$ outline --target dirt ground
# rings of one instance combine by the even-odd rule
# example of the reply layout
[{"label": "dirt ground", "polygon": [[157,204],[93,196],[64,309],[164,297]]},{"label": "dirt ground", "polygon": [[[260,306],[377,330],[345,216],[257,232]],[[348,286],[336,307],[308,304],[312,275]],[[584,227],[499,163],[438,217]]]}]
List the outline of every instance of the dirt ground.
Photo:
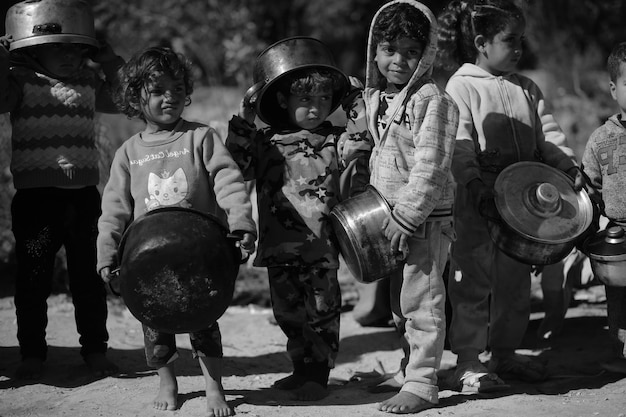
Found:
[{"label": "dirt ground", "polygon": [[[174,412],[156,411],[150,405],[158,387],[158,375],[145,366],[141,325],[118,300],[111,299],[109,317],[110,345],[109,357],[123,370],[119,375],[98,379],[91,377],[80,356],[71,303],[65,295],[55,295],[49,299],[48,341],[50,348],[43,379],[38,382],[20,382],[11,378],[19,362],[13,297],[0,298],[0,416],[59,416],[206,416],[202,376],[197,362],[192,360],[187,335],[178,335],[181,357],[177,363],[180,409]],[[360,327],[353,319],[348,304],[342,316],[340,356],[336,367],[331,373],[330,395],[322,401],[310,403],[291,401],[286,393],[269,388],[273,381],[290,373],[290,363],[285,353],[285,337],[277,326],[271,323],[270,309],[250,306],[231,306],[220,320],[225,356],[225,373],[223,381],[228,400],[238,415],[251,417],[280,416],[288,417],[327,416],[355,417],[385,415],[374,407],[391,394],[369,394],[365,388],[374,382],[379,373],[396,371],[401,357],[397,334],[390,328]],[[543,313],[534,311],[526,340],[519,353],[536,356],[548,364],[550,376],[546,382],[532,385],[514,381],[509,392],[488,395],[459,393],[441,386],[440,407],[422,412],[419,416],[523,416],[527,417],[578,416],[626,416],[626,377],[602,371],[598,363],[609,355],[606,325],[606,306],[602,303],[579,302],[569,310],[562,334],[551,348],[540,347],[533,336]],[[449,351],[445,351],[440,380],[444,380],[454,366],[455,356]]]}]

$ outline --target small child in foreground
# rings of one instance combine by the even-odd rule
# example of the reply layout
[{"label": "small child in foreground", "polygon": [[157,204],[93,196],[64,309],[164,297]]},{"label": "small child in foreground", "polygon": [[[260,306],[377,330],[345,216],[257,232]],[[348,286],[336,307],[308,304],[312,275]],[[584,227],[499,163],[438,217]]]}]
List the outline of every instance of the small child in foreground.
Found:
[{"label": "small child in foreground", "polygon": [[445,329],[445,289],[443,275],[449,247],[454,235],[452,220],[454,189],[451,167],[458,121],[458,110],[453,100],[431,78],[437,44],[437,22],[431,11],[421,3],[411,0],[399,0],[385,3],[371,21],[367,54],[366,82],[363,94],[366,107],[367,121],[374,144],[370,161],[371,176],[370,183],[390,202],[392,213],[381,226],[390,242],[390,251],[405,254],[405,263],[402,270],[390,277],[390,302],[396,327],[402,335],[401,342],[404,353],[399,373],[369,389],[373,392],[396,392],[393,396],[378,404],[378,410],[396,414],[415,413],[435,406],[438,402],[437,375],[444,349]]},{"label": "small child in foreground", "polygon": [[[246,180],[256,180],[259,215],[259,249],[254,265],[268,267],[272,306],[276,320],[288,339],[287,350],[293,365],[293,374],[274,383],[275,388],[289,390],[295,399],[306,401],[318,400],[327,396],[328,377],[338,354],[341,296],[338,278],[339,256],[328,214],[341,199],[340,178],[343,165],[338,157],[339,141],[348,161],[353,141],[368,140],[367,129],[353,132],[352,118],[359,113],[357,105],[344,103],[348,119],[347,126],[334,126],[326,119],[344,98],[348,85],[346,77],[337,69],[310,67],[295,70],[276,82],[276,90],[268,90],[260,104],[270,123],[269,127],[257,130],[254,124],[256,111],[242,100],[239,114],[231,118],[226,145],[243,171]],[[352,191],[367,184],[366,168],[369,153],[347,165],[365,167],[354,179]]]},{"label": "small child in foreground", "polygon": [[[255,252],[256,226],[252,218],[251,205],[241,173],[214,129],[205,125],[186,121],[181,116],[190,99],[192,88],[189,65],[185,58],[166,48],[149,48],[134,56],[120,71],[119,109],[128,116],[141,118],[145,123],[145,129],[124,142],[115,155],[111,168],[110,178],[103,192],[102,213],[98,223],[98,270],[106,283],[115,278],[112,272],[118,265],[117,253],[121,236],[132,220],[157,207],[172,206],[190,208],[211,214],[234,234],[239,235],[241,248],[250,253]],[[198,358],[205,380],[208,412],[216,416],[234,415],[234,411],[226,402],[221,380],[223,354],[219,326],[216,322],[207,328],[190,334],[193,355]],[[175,410],[178,406],[177,400],[178,388],[174,366],[177,353],[175,336],[143,325],[146,358],[149,366],[156,368],[160,379],[160,389],[152,405],[159,410]]]}]

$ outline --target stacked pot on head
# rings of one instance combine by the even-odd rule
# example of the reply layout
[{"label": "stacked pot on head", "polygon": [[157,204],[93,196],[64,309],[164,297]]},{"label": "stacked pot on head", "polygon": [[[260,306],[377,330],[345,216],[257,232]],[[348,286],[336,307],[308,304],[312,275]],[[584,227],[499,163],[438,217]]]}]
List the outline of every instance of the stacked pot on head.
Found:
[{"label": "stacked pot on head", "polygon": [[495,202],[500,218],[488,218],[489,233],[492,239],[501,251],[523,263],[531,265],[543,265],[557,263],[570,253],[581,236],[591,225],[593,218],[593,206],[585,190],[574,192],[572,179],[561,171],[539,162],[518,162],[507,167],[498,175],[495,185]]},{"label": "stacked pot on head", "polygon": [[299,36],[285,39],[271,45],[259,54],[256,60],[253,72],[254,84],[245,94],[245,100],[254,107],[257,115],[265,123],[274,127],[279,127],[288,123],[287,112],[278,104],[277,93],[279,89],[281,80],[299,70],[307,68],[315,68],[336,73],[344,85],[333,96],[331,114],[340,104],[342,99],[349,89],[350,84],[346,75],[336,67],[333,57],[329,49],[320,41],[314,38]]},{"label": "stacked pot on head", "polygon": [[5,35],[13,37],[10,46],[10,51],[22,48],[50,43],[75,43],[98,48],[99,44],[95,36],[94,21],[90,2],[85,0],[26,0],[15,4],[8,9],[5,21]]}]

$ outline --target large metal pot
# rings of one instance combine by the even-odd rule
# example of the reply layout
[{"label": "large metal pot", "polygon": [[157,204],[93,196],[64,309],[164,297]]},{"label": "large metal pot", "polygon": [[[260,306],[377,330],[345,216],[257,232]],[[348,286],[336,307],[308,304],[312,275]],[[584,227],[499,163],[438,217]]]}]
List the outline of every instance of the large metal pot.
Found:
[{"label": "large metal pot", "polygon": [[121,294],[130,312],[140,321],[150,327],[169,333],[188,333],[205,328],[216,321],[225,311],[231,302],[242,253],[222,225],[208,214],[193,210],[174,207],[165,207],[153,210],[135,220],[127,229],[122,238],[118,255],[120,262],[119,274]]},{"label": "large metal pot", "polygon": [[26,0],[15,4],[8,9],[5,22],[6,34],[12,36],[13,40],[10,45],[10,50],[49,43],[77,43],[96,47],[100,45],[95,36],[94,20],[90,3],[84,0]]},{"label": "large metal pot", "polygon": [[499,174],[494,187],[496,195],[495,202],[500,218],[489,218],[488,225],[490,236],[501,251],[523,263],[531,265],[543,265],[556,263],[564,258],[572,250],[578,239],[590,226],[593,218],[593,207],[587,193],[583,190],[576,193],[573,189],[573,180],[562,172],[545,164],[537,162],[519,162],[506,168]]},{"label": "large metal pot", "polygon": [[591,266],[595,277],[605,284],[611,286],[626,287],[626,233],[622,227],[616,225],[603,230],[588,238],[583,245],[583,249],[590,259]]},{"label": "large metal pot", "polygon": [[284,109],[279,105],[276,95],[278,91],[278,81],[297,70],[308,68],[317,68],[336,73],[343,82],[343,87],[333,95],[332,112],[337,108],[348,90],[350,84],[346,75],[336,67],[333,57],[329,49],[320,41],[314,38],[299,36],[284,39],[269,46],[257,56],[253,72],[254,85],[248,89],[245,95],[245,99],[249,104],[254,106],[258,117],[267,124],[274,126],[284,125],[287,115]]},{"label": "large metal pot", "polygon": [[402,255],[391,251],[390,241],[385,237],[382,228],[383,220],[389,217],[391,209],[388,203],[373,186],[367,186],[365,191],[338,204],[331,210],[330,215],[331,223],[338,240],[341,253],[349,270],[356,280],[362,283],[370,283],[386,277],[401,269],[404,264]]}]

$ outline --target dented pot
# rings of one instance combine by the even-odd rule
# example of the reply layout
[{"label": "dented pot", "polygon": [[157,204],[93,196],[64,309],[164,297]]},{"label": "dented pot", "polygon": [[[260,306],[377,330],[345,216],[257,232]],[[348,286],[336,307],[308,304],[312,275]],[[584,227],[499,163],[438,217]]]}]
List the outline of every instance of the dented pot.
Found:
[{"label": "dented pot", "polygon": [[280,81],[297,70],[308,68],[315,68],[335,73],[343,84],[342,88],[333,95],[331,114],[340,104],[341,100],[347,92],[350,84],[346,75],[336,67],[333,57],[329,49],[320,41],[314,38],[298,36],[282,40],[271,45],[261,52],[257,57],[253,71],[254,85],[248,89],[244,97],[247,104],[255,108],[256,113],[263,122],[272,126],[278,126],[285,123],[287,119],[286,111],[279,105],[276,95],[279,89]]},{"label": "dented pot", "polygon": [[331,210],[330,217],[333,228],[337,237],[341,253],[349,270],[355,279],[362,283],[370,283],[386,277],[401,269],[404,263],[402,254],[392,252],[390,242],[384,235],[382,228],[383,221],[391,215],[391,209],[388,203],[384,198],[371,184],[365,191],[338,204]]},{"label": "dented pot", "polygon": [[90,2],[83,0],[26,0],[15,4],[9,8],[6,15],[5,26],[6,35],[10,35],[12,39],[10,50],[50,43],[77,43],[98,48],[99,44],[95,35],[94,20]]},{"label": "dented pot", "polygon": [[504,169],[497,177],[494,189],[496,206],[499,217],[488,219],[488,228],[491,238],[501,251],[520,262],[531,265],[544,265],[556,263],[569,254],[581,236],[590,227],[593,217],[593,208],[590,198],[584,190],[574,191],[574,181],[561,171],[539,162],[524,161],[513,164]]},{"label": "dented pot", "polygon": [[136,219],[123,234],[118,252],[119,266],[120,292],[130,312],[142,323],[152,328],[169,333],[187,333],[207,328],[221,316],[230,304],[241,259],[241,255],[234,236],[230,236],[224,226],[209,214],[190,209],[174,207],[156,208]]}]

